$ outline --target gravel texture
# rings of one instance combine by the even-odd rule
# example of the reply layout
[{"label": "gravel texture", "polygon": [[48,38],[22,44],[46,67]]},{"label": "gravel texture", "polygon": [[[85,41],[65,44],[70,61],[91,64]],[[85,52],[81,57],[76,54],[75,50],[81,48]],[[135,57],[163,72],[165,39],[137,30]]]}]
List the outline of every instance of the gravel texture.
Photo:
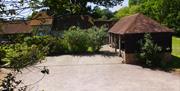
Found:
[{"label": "gravel texture", "polygon": [[[165,72],[156,70],[153,70],[134,65],[122,64],[122,59],[119,57],[109,52],[106,52],[108,53],[93,55],[66,55],[51,57],[47,57],[46,60],[41,63],[23,70],[21,74],[17,76],[18,79],[22,79],[25,85],[26,84],[32,84],[34,85],[30,85],[28,89],[31,91],[180,91],[180,76]],[[50,70],[50,74],[44,76],[41,72],[41,70],[45,66]],[[101,49],[105,52],[107,50]]]}]

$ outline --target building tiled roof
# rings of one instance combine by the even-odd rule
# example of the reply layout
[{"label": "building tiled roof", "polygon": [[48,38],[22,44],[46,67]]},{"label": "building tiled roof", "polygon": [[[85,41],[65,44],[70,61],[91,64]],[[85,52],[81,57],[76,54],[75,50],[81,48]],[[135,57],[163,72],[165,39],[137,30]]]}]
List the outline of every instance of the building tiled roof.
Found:
[{"label": "building tiled roof", "polygon": [[92,27],[94,24],[94,20],[91,16],[87,15],[68,15],[64,16],[59,16],[54,18],[53,27],[54,30],[59,30],[57,31],[61,30],[65,30],[72,26],[77,26],[83,29],[86,29]]},{"label": "building tiled roof", "polygon": [[44,25],[52,25],[53,21],[53,17],[48,15],[46,12],[39,12],[38,14],[33,17],[30,23],[31,26],[35,26]]},{"label": "building tiled roof", "polygon": [[0,26],[0,34],[11,34],[26,33],[31,33],[32,29],[32,28],[29,24],[29,22],[23,22],[19,23],[21,22],[17,23],[9,23],[5,22],[7,23],[1,23]]},{"label": "building tiled roof", "polygon": [[33,26],[46,25],[52,25],[53,19],[33,19],[32,21],[31,19],[30,25]]},{"label": "building tiled roof", "polygon": [[164,26],[163,26],[154,20],[148,17],[143,15],[144,14],[138,13],[133,15],[127,16],[118,21],[109,31],[110,33],[119,34],[125,34],[140,33],[145,33],[160,32],[173,32],[172,30]]}]

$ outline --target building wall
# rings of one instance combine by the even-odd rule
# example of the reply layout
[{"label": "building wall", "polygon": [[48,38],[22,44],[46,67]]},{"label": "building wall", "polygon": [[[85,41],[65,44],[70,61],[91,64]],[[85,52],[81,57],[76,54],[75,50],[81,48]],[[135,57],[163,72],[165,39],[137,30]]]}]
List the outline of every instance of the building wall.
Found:
[{"label": "building wall", "polygon": [[[162,48],[162,52],[171,52],[172,50],[172,33],[151,33],[152,38],[153,42]],[[142,40],[143,40],[144,36],[144,34],[129,34],[125,35],[125,47],[126,53],[135,53],[140,51],[140,46],[139,41]]]},{"label": "building wall", "polygon": [[87,15],[70,15],[68,16],[64,16],[56,17],[53,22],[53,31],[61,31],[69,29],[69,27],[73,26],[77,26],[81,28],[82,29],[86,29],[92,27],[94,25],[93,18]]},{"label": "building wall", "polygon": [[95,22],[94,20],[94,25],[98,27],[105,26],[107,26],[105,27],[109,29],[118,21],[114,20],[96,20]]},{"label": "building wall", "polygon": [[[125,56],[123,56],[124,63],[131,64],[135,64],[139,63],[140,60],[138,60],[135,53],[124,53]],[[162,53],[162,60],[165,61],[171,61],[172,60],[172,56],[170,52],[164,52],[166,53]]]},{"label": "building wall", "polygon": [[33,32],[37,35],[45,35],[49,34],[52,28],[51,25],[41,25],[37,26],[33,26],[33,30],[35,30]]}]

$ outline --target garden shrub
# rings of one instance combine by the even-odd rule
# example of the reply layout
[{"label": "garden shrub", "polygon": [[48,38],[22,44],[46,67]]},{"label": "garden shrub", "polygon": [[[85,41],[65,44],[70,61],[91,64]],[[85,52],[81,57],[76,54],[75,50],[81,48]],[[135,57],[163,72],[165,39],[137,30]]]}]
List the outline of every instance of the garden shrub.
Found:
[{"label": "garden shrub", "polygon": [[0,46],[0,65],[3,65],[5,63],[1,60],[5,57],[6,53]]},{"label": "garden shrub", "polygon": [[13,34],[9,35],[2,35],[1,37],[6,40],[10,42],[11,43],[23,43],[24,42],[24,38],[28,36],[32,36],[29,34]]},{"label": "garden shrub", "polygon": [[49,55],[52,55],[64,53],[64,51],[68,49],[65,49],[63,43],[62,40],[62,39],[51,36],[34,36],[32,37],[26,37],[24,40],[24,42],[28,44],[29,46],[33,45],[37,45],[40,49],[44,47],[48,48],[46,49],[47,50],[43,52],[45,52]]},{"label": "garden shrub", "polygon": [[70,30],[64,32],[64,34],[63,38],[56,37],[50,36],[37,36],[25,37],[24,39],[20,39],[21,42],[12,44],[6,44],[0,45],[0,65],[4,64],[5,62],[5,66],[12,67],[16,69],[22,68],[35,63],[42,59],[47,55],[56,55],[66,53],[86,53],[91,52],[91,53],[99,51],[99,50],[104,43],[104,41],[106,37],[106,33],[104,28],[98,28],[94,27],[86,30],[78,28],[79,27],[72,27],[68,29]]},{"label": "garden shrub", "polygon": [[161,47],[160,47],[152,41],[152,38],[150,34],[145,34],[144,36],[144,40],[141,40],[140,44],[141,48],[140,47],[141,51],[141,52],[137,54],[137,56],[142,63],[146,65],[144,66],[153,67],[160,67],[162,66],[161,51]]},{"label": "garden shrub", "polygon": [[24,38],[24,42],[25,42],[29,45],[34,45],[32,44],[40,46],[46,46],[50,44],[48,43],[54,40],[54,38],[50,36],[31,36],[33,37],[28,37]]},{"label": "garden shrub", "polygon": [[96,52],[99,51],[99,50],[101,47],[105,42],[106,36],[107,38],[107,33],[104,31],[107,30],[103,27],[99,28],[94,27],[89,29],[87,30],[89,31],[87,31],[89,39],[88,38],[89,44],[90,49],[93,49],[91,50]]},{"label": "garden shrub", "polygon": [[21,44],[17,43],[18,44],[13,44],[1,46],[1,49],[5,51],[6,53],[5,57],[1,60],[4,62],[6,62],[6,66],[12,67],[16,69],[22,68],[35,63],[44,58],[45,54],[41,49],[40,51],[36,45],[33,45],[29,47],[26,43],[25,45],[25,43]]},{"label": "garden shrub", "polygon": [[55,41],[51,41],[51,42],[48,47],[49,47],[49,50],[48,55],[57,55],[65,53],[67,53],[68,49],[64,44],[63,39],[57,38],[55,39],[53,40]]},{"label": "garden shrub", "polygon": [[71,27],[69,30],[64,32],[64,34],[63,45],[68,48],[68,52],[73,53],[78,53],[91,52],[95,52],[99,51],[99,50],[104,43],[104,41],[106,37],[106,35],[105,28],[101,27],[102,28],[98,28],[94,27],[86,30],[81,29],[77,27]]},{"label": "garden shrub", "polygon": [[67,43],[68,48],[69,52],[76,53],[86,52],[88,48],[88,44],[87,46],[88,42],[88,38],[87,33],[79,28],[73,27],[72,26],[69,30],[64,32],[64,43]]}]

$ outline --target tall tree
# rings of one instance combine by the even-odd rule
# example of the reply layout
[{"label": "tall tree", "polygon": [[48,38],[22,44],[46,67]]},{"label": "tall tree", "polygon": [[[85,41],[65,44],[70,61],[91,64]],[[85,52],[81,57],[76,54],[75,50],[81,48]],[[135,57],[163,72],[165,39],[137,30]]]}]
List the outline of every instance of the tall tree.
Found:
[{"label": "tall tree", "polygon": [[49,8],[53,13],[58,15],[71,14],[80,14],[89,12],[91,8],[88,6],[87,5],[88,2],[107,7],[111,7],[122,3],[123,0],[44,0],[43,2],[44,6],[50,7]]},{"label": "tall tree", "polygon": [[118,19],[123,17],[126,16],[134,14],[138,12],[139,12],[139,6],[137,5],[131,5],[133,6],[125,7],[124,7],[117,11],[114,16],[116,17],[114,18],[118,18]]},{"label": "tall tree", "polygon": [[139,8],[140,12],[141,12],[146,15],[150,17],[167,26],[170,28],[174,29],[176,33],[180,35],[180,0],[150,0],[148,1],[147,1],[140,5],[140,10]]},{"label": "tall tree", "polygon": [[129,7],[128,7],[121,9],[116,13],[115,17],[120,18],[124,16],[130,15],[135,13],[140,12],[147,16],[148,16],[154,19],[162,24],[167,26],[172,29],[175,30],[176,34],[180,35],[180,0],[129,0]]},{"label": "tall tree", "polygon": [[100,7],[96,6],[92,11],[92,13],[93,17],[97,19],[101,19],[105,20],[113,18],[113,12],[112,12],[108,9],[101,9]]},{"label": "tall tree", "polygon": [[138,5],[143,3],[149,0],[129,0],[129,6],[134,5]]}]

